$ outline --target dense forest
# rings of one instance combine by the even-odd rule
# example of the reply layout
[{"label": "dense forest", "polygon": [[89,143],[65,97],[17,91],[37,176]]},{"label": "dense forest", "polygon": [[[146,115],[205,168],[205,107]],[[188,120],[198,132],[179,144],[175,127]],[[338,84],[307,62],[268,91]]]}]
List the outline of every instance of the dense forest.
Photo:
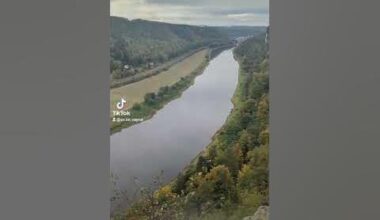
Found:
[{"label": "dense forest", "polygon": [[216,47],[231,44],[233,39],[242,36],[253,36],[264,31],[265,27],[216,27],[202,26],[182,25],[165,23],[138,19],[134,20],[118,17],[111,17],[110,53],[111,57],[110,70],[114,79],[118,79],[134,75],[139,72],[156,67],[160,64],[204,47]]},{"label": "dense forest", "polygon": [[184,219],[216,219],[221,220],[226,219],[241,219],[246,216],[253,215],[259,206],[268,205],[268,177],[269,173],[268,166],[269,131],[268,125],[269,103],[268,99],[269,87],[268,64],[268,46],[265,40],[265,34],[260,34],[241,43],[234,51],[235,57],[240,65],[239,82],[233,98],[234,108],[223,126],[215,135],[212,141],[203,152],[170,183],[166,185],[161,185],[159,179],[154,183],[160,185],[159,189],[147,188],[140,189],[141,198],[129,208],[126,212],[114,217],[114,219],[153,219],[157,220]]},{"label": "dense forest", "polygon": [[111,34],[110,38],[111,58],[111,71],[115,71],[121,68],[125,65],[129,65],[136,68],[151,63],[161,63],[185,53],[185,52],[205,46],[221,44],[230,41],[227,35],[216,28],[210,27],[193,26],[187,25],[178,25],[159,22],[149,21],[139,19],[133,20],[129,20],[125,18],[115,17],[111,17]]}]

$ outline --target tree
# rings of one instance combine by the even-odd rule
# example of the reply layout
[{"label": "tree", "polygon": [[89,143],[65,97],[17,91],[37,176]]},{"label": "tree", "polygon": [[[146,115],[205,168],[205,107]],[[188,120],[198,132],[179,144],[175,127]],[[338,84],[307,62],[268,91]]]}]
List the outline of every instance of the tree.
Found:
[{"label": "tree", "polygon": [[217,206],[222,206],[225,201],[229,201],[234,200],[236,199],[235,188],[233,180],[231,174],[229,170],[226,166],[220,165],[218,166],[213,168],[205,177],[205,182],[210,184],[211,188],[212,199],[220,205]]},{"label": "tree", "polygon": [[269,102],[268,97],[267,95],[263,95],[260,99],[259,103],[258,104],[257,119],[260,125],[259,128],[261,130],[265,130],[263,129],[267,126],[269,117]]},{"label": "tree", "polygon": [[269,131],[267,127],[266,129],[265,129],[261,132],[259,137],[259,141],[261,145],[268,146],[269,144]]},{"label": "tree", "polygon": [[222,165],[228,168],[231,173],[232,177],[236,180],[240,167],[241,156],[241,152],[240,148],[239,150],[233,149],[236,147],[241,148],[237,145],[233,146],[235,147],[229,147],[226,149],[222,151],[219,151],[216,160],[217,164]]},{"label": "tree", "polygon": [[196,172],[202,172],[207,173],[211,168],[211,161],[206,157],[202,155],[201,154],[198,158],[196,166]]},{"label": "tree", "polygon": [[246,163],[247,161],[247,154],[249,150],[253,149],[254,145],[253,147],[254,138],[252,134],[250,133],[249,133],[246,129],[242,131],[238,141],[238,143],[240,147],[242,152],[243,162]]},{"label": "tree", "polygon": [[155,104],[156,100],[156,94],[154,93],[148,93],[144,96],[144,100],[147,104],[151,105]]},{"label": "tree", "polygon": [[181,171],[176,178],[172,191],[173,189],[173,192],[179,195],[181,195],[185,193],[186,188],[186,184],[189,177],[189,174],[186,172],[184,175]]},{"label": "tree", "polygon": [[210,160],[211,165],[214,165],[215,164],[215,160],[217,156],[217,146],[214,144],[212,144],[208,147],[207,152],[207,156]]},{"label": "tree", "polygon": [[256,188],[260,191],[264,191],[268,189],[269,178],[268,161],[269,148],[266,144],[266,146],[261,146],[254,149],[248,153],[249,159],[250,159],[248,164],[247,164],[251,169],[252,167],[252,172],[245,178],[250,178],[251,187],[255,187]]},{"label": "tree", "polygon": [[237,201],[237,194],[235,186],[231,175],[229,170],[226,166],[220,165],[213,168],[205,177],[199,176],[195,177],[196,186],[195,190],[189,197],[187,207],[188,213],[195,209],[198,216],[200,216],[202,212],[210,209],[217,209],[225,207],[232,203]]}]

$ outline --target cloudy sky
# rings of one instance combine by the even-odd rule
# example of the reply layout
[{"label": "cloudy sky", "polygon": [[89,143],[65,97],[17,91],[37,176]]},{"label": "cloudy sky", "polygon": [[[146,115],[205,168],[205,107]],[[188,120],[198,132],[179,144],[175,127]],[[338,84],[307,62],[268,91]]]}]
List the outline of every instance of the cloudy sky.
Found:
[{"label": "cloudy sky", "polygon": [[138,18],[142,19],[174,23],[201,25],[238,25],[261,26],[265,26],[269,24],[269,0],[111,0],[110,14],[113,16],[125,17],[129,19],[134,19]]}]

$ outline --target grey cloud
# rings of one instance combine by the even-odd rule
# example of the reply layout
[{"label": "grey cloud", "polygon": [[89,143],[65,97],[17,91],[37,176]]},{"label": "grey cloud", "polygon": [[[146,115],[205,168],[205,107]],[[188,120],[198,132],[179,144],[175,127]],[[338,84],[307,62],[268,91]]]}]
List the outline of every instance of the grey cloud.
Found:
[{"label": "grey cloud", "polygon": [[269,21],[269,5],[268,0],[185,0],[111,0],[111,15],[126,17],[130,19],[142,18],[143,19],[174,23],[181,23],[201,25],[268,25]]},{"label": "grey cloud", "polygon": [[192,5],[202,3],[202,0],[146,0],[147,3],[162,4],[179,5]]},{"label": "grey cloud", "polygon": [[268,14],[269,12],[270,11],[266,8],[237,8],[233,9],[209,9],[209,12],[213,14],[219,15],[236,14]]},{"label": "grey cloud", "polygon": [[216,5],[221,6],[225,5],[232,6],[245,6],[249,7],[256,6],[263,6],[268,4],[268,0],[145,0],[146,3],[160,4],[179,5],[185,5],[189,6],[194,5],[206,5],[204,6],[211,5]]}]

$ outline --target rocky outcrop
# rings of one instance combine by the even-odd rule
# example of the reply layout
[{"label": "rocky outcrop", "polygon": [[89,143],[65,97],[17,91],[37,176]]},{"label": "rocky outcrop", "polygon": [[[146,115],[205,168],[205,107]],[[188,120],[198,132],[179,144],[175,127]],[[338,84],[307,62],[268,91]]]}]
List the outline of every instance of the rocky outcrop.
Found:
[{"label": "rocky outcrop", "polygon": [[255,214],[252,216],[248,216],[243,218],[243,220],[268,220],[269,218],[269,207],[267,206],[260,206],[257,210]]}]

